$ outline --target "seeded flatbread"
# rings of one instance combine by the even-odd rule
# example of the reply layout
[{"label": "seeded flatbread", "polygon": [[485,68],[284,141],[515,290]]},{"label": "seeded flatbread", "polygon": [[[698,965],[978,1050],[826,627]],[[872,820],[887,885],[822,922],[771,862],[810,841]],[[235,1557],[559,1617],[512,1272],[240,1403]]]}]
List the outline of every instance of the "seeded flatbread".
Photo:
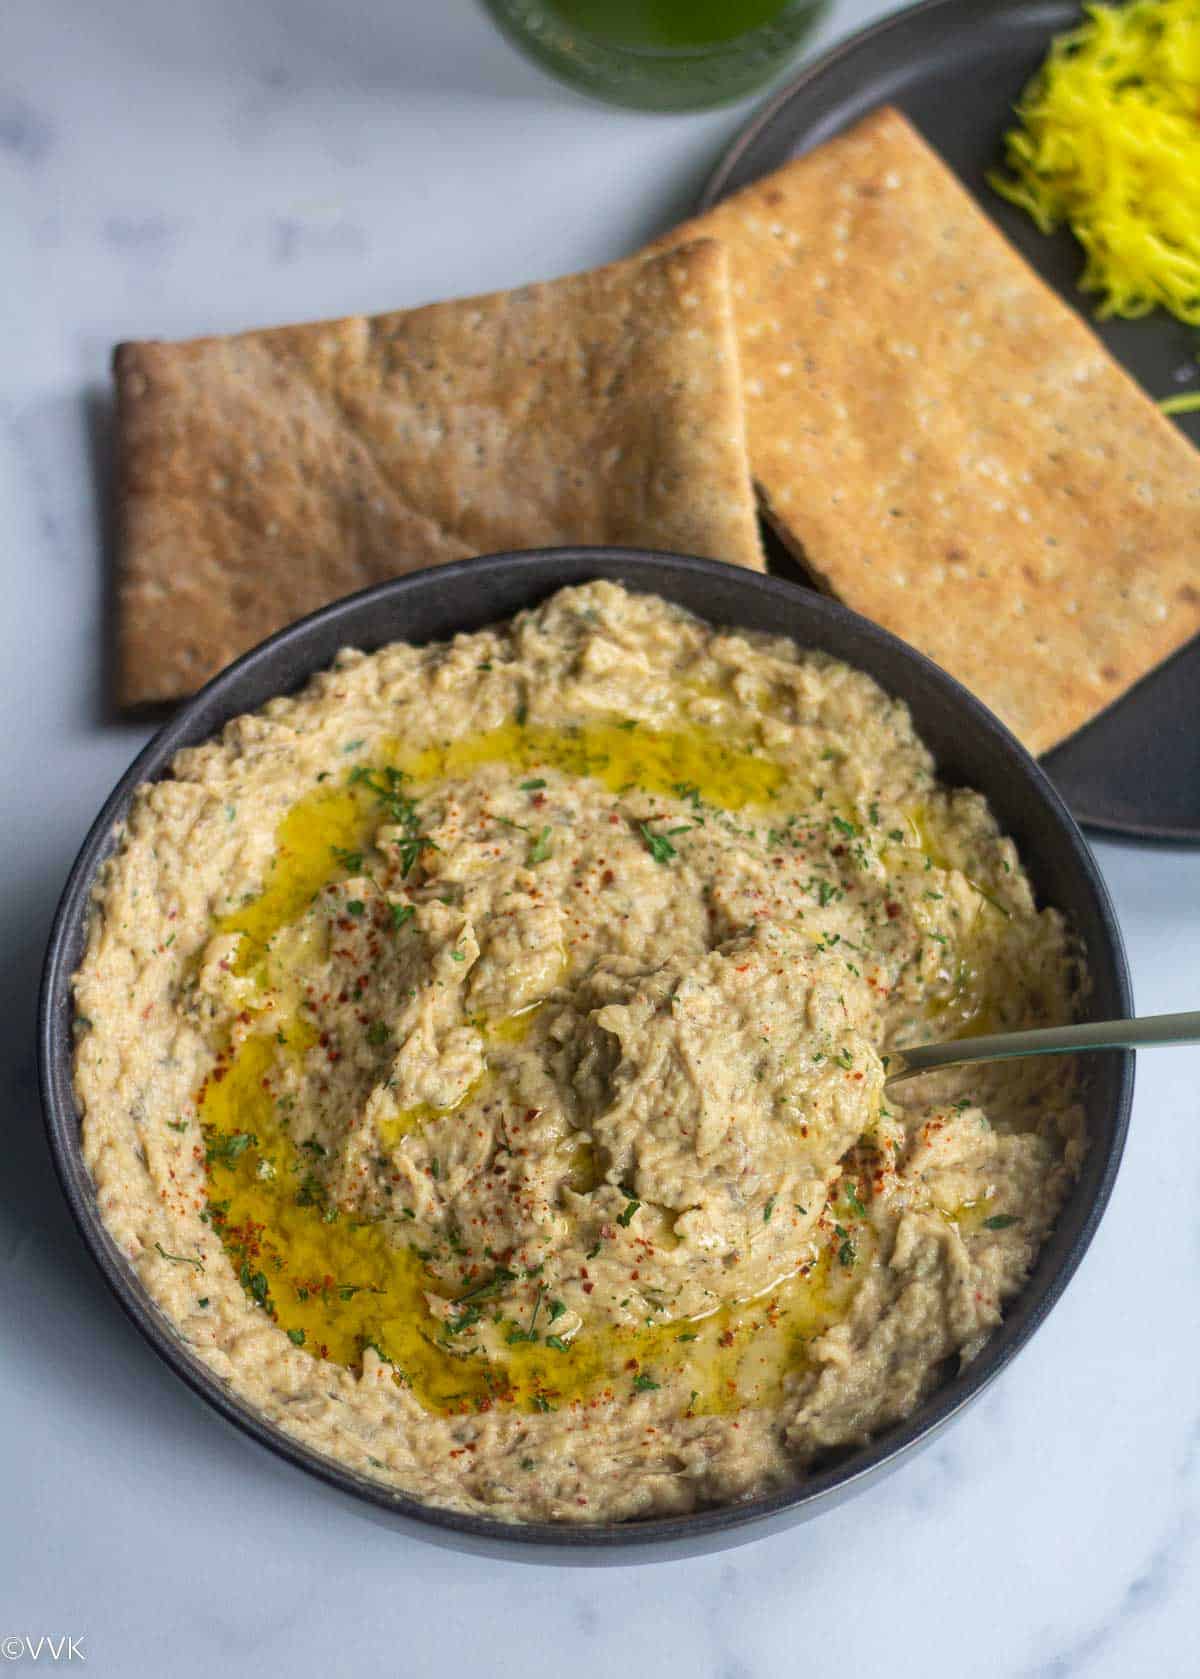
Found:
[{"label": "seeded flatbread", "polygon": [[367,318],[355,317],[184,343],[122,343],[115,354],[120,462],[119,698],[126,706],[169,699],[189,692],[267,634],[338,596],[425,565],[490,551],[571,543],[636,545],[675,549],[762,569],[762,559],[744,436],[736,344],[724,249],[701,240],[672,252],[510,292]]},{"label": "seeded flatbread", "polygon": [[902,116],[886,108],[676,231],[674,238],[714,234],[731,250],[752,467],[771,523],[825,588],[929,654],[984,699],[1035,753],[1045,751],[1083,725],[1200,629],[1200,456],[1112,359],[1082,321],[1037,278]]}]

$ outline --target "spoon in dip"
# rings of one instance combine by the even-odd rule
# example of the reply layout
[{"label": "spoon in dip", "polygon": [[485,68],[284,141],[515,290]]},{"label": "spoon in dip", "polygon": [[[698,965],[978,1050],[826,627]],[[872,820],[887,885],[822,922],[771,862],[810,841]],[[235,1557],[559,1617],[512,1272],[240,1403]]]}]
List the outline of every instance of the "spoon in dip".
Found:
[{"label": "spoon in dip", "polygon": [[1138,1048],[1169,1044],[1200,1043],[1200,1011],[1195,1011],[1122,1020],[1065,1025],[913,1046],[901,1051],[892,1050],[884,1060],[886,1085],[932,1070],[965,1064],[1031,1056],[1117,1048]]}]

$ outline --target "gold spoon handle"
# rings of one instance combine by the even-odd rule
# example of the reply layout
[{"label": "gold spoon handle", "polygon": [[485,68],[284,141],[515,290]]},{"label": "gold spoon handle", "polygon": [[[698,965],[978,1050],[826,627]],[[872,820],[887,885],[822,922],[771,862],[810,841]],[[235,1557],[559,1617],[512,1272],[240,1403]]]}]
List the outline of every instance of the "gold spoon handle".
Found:
[{"label": "gold spoon handle", "polygon": [[1031,1056],[1106,1049],[1120,1049],[1200,1042],[1200,1011],[1195,1011],[1123,1020],[1076,1024],[927,1044],[892,1052],[885,1058],[886,1084],[936,1069],[972,1063]]}]

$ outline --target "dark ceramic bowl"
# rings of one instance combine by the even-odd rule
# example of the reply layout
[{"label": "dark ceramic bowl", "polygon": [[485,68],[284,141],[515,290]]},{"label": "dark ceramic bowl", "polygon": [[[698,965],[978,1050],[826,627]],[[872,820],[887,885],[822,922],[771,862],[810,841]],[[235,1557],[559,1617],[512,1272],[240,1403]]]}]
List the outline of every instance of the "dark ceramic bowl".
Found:
[{"label": "dark ceramic bowl", "polygon": [[137,758],[101,811],[71,872],[52,930],[38,1015],[40,1074],[50,1145],[63,1188],[85,1241],[125,1310],[165,1362],[218,1412],[272,1451],[429,1539],[531,1561],[622,1562],[663,1559],[725,1548],[783,1528],[830,1506],[900,1462],[972,1400],[1020,1350],[1046,1317],[1084,1256],[1109,1197],[1124,1143],[1132,1092],[1133,1056],[1125,1051],[1093,1056],[1087,1109],[1092,1142],[1083,1172],[1025,1288],[984,1350],[965,1372],[949,1379],[902,1425],[770,1496],[682,1517],[595,1526],[519,1525],[443,1511],[391,1493],[297,1443],[228,1391],[188,1349],[150,1299],[104,1227],[81,1151],[80,1122],[72,1092],[71,976],[81,958],[90,890],[99,865],[111,854],[136,784],[164,775],[177,749],[207,740],[232,718],[300,686],[347,644],[370,650],[397,638],[422,642],[482,628],[536,603],[560,586],[603,577],[668,598],[716,624],[785,634],[864,669],[907,705],[945,780],[981,789],[1020,850],[1040,901],[1062,909],[1086,945],[1093,983],[1087,1009],[1098,1020],[1132,1013],[1130,982],[1113,909],[1090,850],[1046,776],[1003,726],[955,681],[898,639],[834,602],[784,581],[693,558],[616,549],[559,549],[483,558],[416,573],[336,603],[278,634],[236,662],[184,706]]}]

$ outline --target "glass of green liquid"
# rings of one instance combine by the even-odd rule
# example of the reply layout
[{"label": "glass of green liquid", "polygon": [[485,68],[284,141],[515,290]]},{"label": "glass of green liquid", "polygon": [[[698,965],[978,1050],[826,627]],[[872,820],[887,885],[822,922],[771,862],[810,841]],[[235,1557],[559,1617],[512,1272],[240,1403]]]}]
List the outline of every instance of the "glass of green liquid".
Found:
[{"label": "glass of green liquid", "polygon": [[542,66],[582,91],[609,102],[644,109],[667,111],[705,108],[739,98],[771,79],[792,57],[828,8],[831,0],[483,0],[507,37]]}]

